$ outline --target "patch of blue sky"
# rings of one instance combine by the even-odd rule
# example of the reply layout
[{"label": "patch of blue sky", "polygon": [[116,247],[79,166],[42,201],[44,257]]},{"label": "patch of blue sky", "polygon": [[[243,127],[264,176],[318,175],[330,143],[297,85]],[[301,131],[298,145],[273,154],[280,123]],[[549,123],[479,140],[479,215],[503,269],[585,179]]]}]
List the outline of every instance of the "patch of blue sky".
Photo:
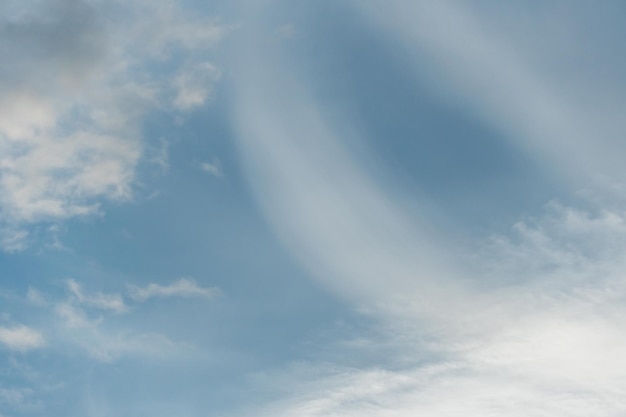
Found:
[{"label": "patch of blue sky", "polygon": [[[147,138],[164,137],[169,145],[166,171],[147,156],[140,172],[136,198],[132,202],[102,204],[103,215],[69,221],[60,226],[54,237],[63,247],[53,248],[51,235],[44,227],[42,241],[32,250],[10,254],[3,253],[2,272],[8,291],[5,306],[17,322],[44,329],[52,350],[42,358],[28,357],[28,364],[59,385],[48,394],[38,391],[37,396],[49,411],[62,415],[94,413],[89,407],[111,407],[111,412],[133,414],[151,409],[167,414],[168,406],[179,413],[189,409],[232,407],[242,401],[242,392],[248,373],[264,371],[312,352],[308,341],[312,335],[340,318],[349,319],[351,312],[309,280],[280,247],[254,207],[246,184],[241,176],[218,99],[212,107],[190,116],[181,125],[171,113],[146,118],[144,134]],[[124,352],[103,352],[104,358],[90,357],[89,346],[75,346],[54,335],[55,325],[50,306],[33,306],[27,299],[30,288],[38,291],[53,306],[64,301],[68,295],[66,280],[74,279],[83,286],[84,291],[122,294],[128,304],[127,285],[168,284],[180,277],[194,277],[201,286],[218,287],[221,294],[210,300],[158,300],[131,306],[132,313],[107,318],[101,326],[113,330],[110,336],[103,330],[103,337],[138,333],[159,334],[194,345],[204,358],[175,359],[173,364],[158,358],[142,358],[140,351],[127,358]],[[218,158],[224,170],[223,175],[217,177],[202,170],[202,162]],[[78,389],[80,401],[72,404],[67,397],[76,395]],[[91,320],[97,321],[102,315],[88,311]],[[13,386],[15,381],[5,380],[6,386]],[[86,338],[92,337],[78,334],[69,337]]]}]

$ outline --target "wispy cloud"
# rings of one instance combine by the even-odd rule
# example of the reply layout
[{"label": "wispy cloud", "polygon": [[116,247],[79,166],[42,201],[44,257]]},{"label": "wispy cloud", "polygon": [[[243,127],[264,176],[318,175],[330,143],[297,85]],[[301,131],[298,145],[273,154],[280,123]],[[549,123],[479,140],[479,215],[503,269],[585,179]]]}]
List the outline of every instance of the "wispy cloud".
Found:
[{"label": "wispy cloud", "polygon": [[[431,321],[424,321],[422,315],[409,316],[408,323],[400,320],[383,321],[389,330],[387,343],[395,343],[399,358],[360,367],[332,366],[310,362],[308,370],[292,369],[285,374],[267,375],[262,384],[275,379],[280,386],[275,390],[288,393],[279,401],[273,402],[256,415],[267,416],[285,416],[296,415],[305,417],[358,416],[375,417],[389,415],[404,417],[419,415],[479,416],[492,415],[518,417],[529,415],[582,416],[590,415],[611,416],[626,411],[625,390],[620,382],[626,377],[626,367],[622,366],[621,353],[626,347],[626,334],[620,320],[626,310],[623,299],[626,289],[623,281],[624,245],[604,246],[609,242],[622,241],[626,234],[618,230],[607,230],[601,216],[579,213],[572,218],[573,209],[559,207],[556,213],[553,208],[533,226],[527,225],[529,235],[541,232],[541,239],[520,240],[513,249],[523,254],[522,258],[502,256],[492,246],[492,256],[483,259],[498,271],[483,283],[481,293],[466,293],[477,302],[472,309],[464,309],[465,317],[458,317],[451,305],[450,314],[456,318],[448,323],[439,321],[434,332]],[[351,353],[356,356],[364,353],[356,346]],[[503,271],[501,261],[508,262]],[[609,240],[598,241],[599,235]],[[558,257],[552,253],[558,247]]]},{"label": "wispy cloud", "polygon": [[[616,75],[625,66],[611,54],[609,32],[620,26],[620,15],[614,2],[606,8],[593,10],[596,21],[589,18],[589,9],[581,2],[569,2],[567,17],[558,25],[564,36],[555,35],[555,19],[562,16],[564,2],[557,1],[539,6],[533,18],[526,15],[531,6],[473,2],[460,3],[451,1],[409,3],[393,0],[382,11],[376,1],[353,2],[355,8],[381,29],[381,33],[407,49],[406,62],[410,62],[421,81],[443,100],[461,108],[503,133],[502,139],[527,152],[581,188],[588,185],[596,187],[616,182],[623,184],[626,178],[622,163],[614,155],[624,151],[620,138],[626,131],[626,124],[613,110],[625,104],[624,97],[610,92],[624,88],[623,79]],[[599,59],[588,66],[572,65],[572,58],[591,55]],[[607,32],[599,30],[596,24],[603,20]],[[599,46],[591,49],[590,42]],[[599,72],[608,76],[598,77]]]},{"label": "wispy cloud", "polygon": [[[172,340],[165,334],[154,332],[147,333],[114,325],[111,319],[119,314],[132,312],[119,294],[93,293],[86,293],[76,280],[67,280],[66,284],[70,293],[65,299],[54,303],[50,301],[45,304],[54,314],[57,322],[50,325],[56,329],[54,341],[58,347],[64,346],[71,349],[77,349],[93,359],[104,362],[114,362],[122,357],[131,356],[146,358],[172,358],[191,354],[197,350],[189,344]],[[206,296],[205,290],[188,281],[164,289],[166,295],[160,296],[185,295]],[[33,289],[29,294],[35,294]]]},{"label": "wispy cloud", "polygon": [[[623,275],[625,247],[624,208],[618,195],[605,194],[612,206],[600,207],[588,201],[570,206],[550,202],[543,216],[525,218],[483,240],[476,237],[465,248],[428,226],[428,202],[417,199],[413,216],[407,215],[400,201],[344,146],[359,129],[338,128],[309,83],[280,68],[289,58],[263,49],[262,35],[252,33],[250,43],[242,48],[237,77],[237,98],[233,111],[242,158],[262,209],[287,248],[322,282],[395,333],[405,362],[329,369],[313,362],[310,380],[295,372],[285,385],[294,388],[283,399],[272,403],[261,415],[302,417],[414,415],[479,416],[552,415],[556,416],[619,415],[626,410],[622,385],[626,372],[619,353],[626,348],[626,335],[620,319],[625,311]],[[377,2],[354,2],[356,9],[363,10],[393,39],[422,59],[412,64],[438,69],[419,72],[445,100],[479,106],[470,114],[501,129],[520,147],[535,155],[569,192],[595,184],[594,172],[620,178],[623,173],[609,153],[622,147],[611,147],[622,120],[610,120],[611,131],[604,131],[599,119],[586,119],[586,106],[573,103],[534,66],[501,37],[489,32],[465,9],[452,2],[409,3],[387,2],[383,10]],[[599,149],[594,149],[594,126],[604,132]]]},{"label": "wispy cloud", "polygon": [[54,308],[54,312],[62,321],[65,326],[69,328],[84,328],[95,327],[102,321],[101,317],[97,319],[90,319],[85,311],[81,308],[69,302],[60,302]]},{"label": "wispy cloud", "polygon": [[22,352],[26,352],[31,350],[40,348],[46,345],[45,339],[41,333],[29,327],[22,325],[7,327],[0,327],[0,343],[10,350]]},{"label": "wispy cloud", "polygon": [[22,250],[27,247],[27,240],[29,235],[27,231],[11,227],[0,230],[0,245],[5,251],[10,252],[17,252]]},{"label": "wispy cloud", "polygon": [[[427,219],[411,215],[403,209],[392,187],[385,187],[353,156],[343,144],[353,138],[342,138],[355,133],[344,125],[340,127],[328,122],[323,104],[317,101],[304,83],[278,66],[284,57],[268,55],[261,43],[253,40],[240,51],[246,58],[237,71],[237,98],[234,116],[237,138],[248,176],[261,208],[287,248],[324,284],[358,303],[366,301],[389,310],[408,308],[422,309],[429,314],[441,314],[443,303],[433,302],[444,296],[462,306],[463,300],[458,298],[455,265],[449,258],[455,256],[438,248],[441,238],[429,225]],[[428,213],[426,208],[419,215]]]},{"label": "wispy cloud", "polygon": [[26,297],[29,302],[36,306],[42,307],[47,305],[48,304],[44,296],[41,292],[34,288],[29,286]]},{"label": "wispy cloud", "polygon": [[156,333],[150,333],[112,328],[106,325],[107,320],[103,315],[96,318],[90,318],[84,310],[74,305],[67,303],[60,303],[54,307],[55,314],[60,318],[63,326],[57,335],[57,343],[68,348],[77,349],[89,357],[98,361],[107,362],[113,362],[123,357],[132,356],[143,358],[160,358],[177,357],[192,353],[194,349],[191,345],[181,342],[174,341],[164,334]]},{"label": "wispy cloud", "polygon": [[176,93],[173,103],[174,107],[180,110],[189,110],[203,105],[212,96],[214,85],[219,79],[221,75],[220,70],[209,62],[203,62],[183,69],[176,77],[173,82]]},{"label": "wispy cloud", "polygon": [[219,293],[216,288],[210,288],[200,287],[193,278],[182,278],[169,285],[163,285],[152,283],[145,287],[141,287],[129,284],[128,288],[130,297],[138,301],[144,301],[153,298],[186,297],[212,298]]},{"label": "wispy cloud", "polygon": [[66,281],[67,286],[73,296],[78,304],[98,309],[111,311],[115,313],[125,313],[128,309],[123,299],[120,294],[107,294],[99,292],[91,294],[85,294],[77,281],[71,279]]},{"label": "wispy cloud", "polygon": [[[99,292],[86,292],[78,281],[70,279],[65,282],[70,295],[61,300],[54,300],[31,287],[27,294],[27,300],[34,306],[51,309],[53,319],[49,326],[56,330],[51,341],[56,347],[65,346],[78,349],[94,359],[106,362],[112,362],[124,356],[137,356],[149,358],[160,357],[176,357],[198,353],[198,349],[187,343],[172,340],[165,334],[155,332],[147,333],[112,325],[112,317],[124,313],[132,312],[121,295]],[[182,278],[168,285],[150,284],[145,287],[128,285],[129,296],[133,301],[142,302],[154,298],[187,297],[212,298],[220,292],[215,288],[207,288],[199,286],[194,279]],[[44,343],[37,333],[25,327],[19,327],[11,329],[1,329],[4,333],[0,333],[0,341],[14,350],[26,350],[37,347],[39,342]]]},{"label": "wispy cloud", "polygon": [[14,412],[32,411],[34,389],[21,387],[19,388],[0,388],[0,410],[8,408]]},{"label": "wispy cloud", "polygon": [[216,177],[222,177],[223,175],[223,170],[222,165],[220,160],[216,158],[215,158],[210,162],[205,162],[201,163],[201,169],[205,172]]}]

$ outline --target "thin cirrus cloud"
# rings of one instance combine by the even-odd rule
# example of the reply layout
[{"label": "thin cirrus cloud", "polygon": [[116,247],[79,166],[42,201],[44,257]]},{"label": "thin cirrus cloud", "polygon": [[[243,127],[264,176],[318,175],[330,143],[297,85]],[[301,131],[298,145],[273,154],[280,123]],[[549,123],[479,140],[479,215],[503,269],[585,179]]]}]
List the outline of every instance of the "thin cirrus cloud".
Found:
[{"label": "thin cirrus cloud", "polygon": [[[72,279],[65,282],[69,293],[63,298],[58,300],[30,286],[26,298],[31,306],[51,312],[46,322],[51,334],[48,342],[35,330],[22,326],[0,329],[0,342],[15,351],[26,351],[45,346],[51,349],[75,350],[94,360],[106,363],[114,362],[124,357],[157,358],[161,360],[186,357],[200,357],[201,349],[187,342],[171,339],[167,334],[153,331],[145,333],[140,326],[129,327],[122,324],[119,320],[120,315],[131,316],[136,310],[131,309],[120,294],[86,291],[78,281]],[[134,301],[143,301],[151,297],[195,296],[206,297],[213,296],[217,290],[199,287],[192,279],[182,279],[169,286],[163,286],[152,284],[144,288],[135,288],[144,291],[139,298],[131,297]]]},{"label": "thin cirrus cloud", "polygon": [[[141,126],[143,117],[149,109],[164,108],[185,112],[205,104],[219,76],[219,70],[209,62],[207,54],[226,32],[225,28],[206,18],[192,18],[186,15],[176,2],[169,1],[156,3],[136,0],[130,2],[78,1],[55,0],[51,2],[35,2],[24,8],[19,1],[3,2],[0,23],[0,45],[5,61],[0,80],[0,211],[2,215],[0,242],[6,251],[23,250],[28,244],[30,226],[43,222],[58,221],[99,212],[101,200],[123,201],[132,198],[136,167],[150,144],[142,138]],[[172,74],[158,74],[149,63],[168,62],[177,51],[189,56],[185,64],[174,65]]]},{"label": "thin cirrus cloud", "polygon": [[[477,1],[463,4],[447,1],[409,4],[399,1],[390,1],[383,14],[375,1],[354,3],[355,9],[365,16],[386,36],[409,51],[407,59],[433,90],[445,100],[460,106],[502,132],[505,139],[551,166],[555,172],[565,176],[583,186],[610,187],[625,180],[626,176],[619,155],[624,149],[621,139],[626,131],[626,125],[617,110],[625,104],[623,97],[615,93],[624,88],[623,78],[618,75],[624,64],[616,57],[611,36],[620,37],[619,4],[609,1],[604,8],[589,9],[584,3],[555,1],[538,6],[499,5],[492,7]],[[585,65],[576,66],[570,63],[584,58],[588,60]],[[587,18],[592,13],[598,20]],[[597,27],[600,21],[604,22],[602,28]]]},{"label": "thin cirrus cloud", "polygon": [[[547,415],[562,416],[619,415],[626,410],[624,382],[626,373],[620,353],[626,348],[626,334],[620,321],[625,311],[623,279],[626,217],[617,196],[597,178],[623,181],[623,172],[611,154],[621,149],[614,136],[623,128],[623,119],[609,119],[607,124],[585,103],[571,103],[561,84],[551,85],[553,73],[541,71],[527,55],[518,55],[504,37],[495,35],[478,23],[481,9],[462,8],[451,2],[419,3],[392,2],[382,12],[377,2],[354,2],[354,7],[379,25],[380,34],[402,44],[411,56],[429,57],[427,65],[415,59],[416,68],[430,65],[438,71],[421,73],[440,94],[441,99],[477,108],[467,110],[484,122],[506,133],[505,137],[549,167],[566,192],[574,193],[591,188],[613,203],[602,207],[596,199],[570,205],[550,201],[541,215],[530,216],[461,248],[426,226],[429,214],[426,209],[407,216],[396,198],[373,180],[366,166],[344,149],[349,130],[335,126],[306,80],[286,71],[290,57],[263,49],[256,39],[242,49],[236,81],[237,96],[233,109],[240,151],[260,206],[284,244],[324,284],[351,301],[389,328],[403,360],[362,367],[341,367],[319,372],[320,366],[312,363],[310,377],[295,372],[285,385],[292,388],[284,398],[269,405],[260,415],[309,417],[394,415],[497,416]],[[527,49],[541,40],[526,36]],[[600,86],[590,97],[603,97]]]},{"label": "thin cirrus cloud", "polygon": [[65,302],[55,305],[54,312],[60,324],[57,328],[53,347],[67,349],[80,352],[89,358],[106,363],[111,363],[123,358],[132,357],[166,359],[171,359],[190,355],[198,352],[193,346],[182,341],[173,340],[165,334],[157,332],[145,332],[135,329],[116,328],[109,323],[109,317],[102,315],[93,318],[81,307]]},{"label": "thin cirrus cloud", "polygon": [[205,162],[201,163],[200,167],[202,171],[207,173],[215,177],[222,177],[224,174],[221,161],[215,157],[211,162]]},{"label": "thin cirrus cloud", "polygon": [[199,286],[195,280],[190,278],[182,278],[168,285],[163,285],[151,283],[144,287],[133,285],[128,285],[129,296],[136,301],[145,301],[154,298],[189,297],[208,298],[214,298],[218,293],[217,288],[208,288]]},{"label": "thin cirrus cloud", "polygon": [[66,283],[72,295],[76,299],[79,304],[103,310],[108,310],[118,314],[126,312],[128,308],[124,302],[123,298],[118,294],[106,294],[98,292],[97,293],[88,295],[84,293],[80,285],[77,281],[69,279]]}]

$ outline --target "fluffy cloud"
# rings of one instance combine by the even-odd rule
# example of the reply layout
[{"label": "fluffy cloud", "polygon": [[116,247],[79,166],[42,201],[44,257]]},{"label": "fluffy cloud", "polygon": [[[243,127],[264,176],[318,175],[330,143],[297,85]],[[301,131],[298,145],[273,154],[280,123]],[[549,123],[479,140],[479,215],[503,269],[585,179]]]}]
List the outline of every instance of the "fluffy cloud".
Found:
[{"label": "fluffy cloud", "polygon": [[[0,73],[0,210],[3,219],[0,242],[6,250],[22,250],[28,238],[25,226],[43,221],[54,221],[97,213],[103,199],[123,201],[131,198],[136,167],[145,146],[141,132],[142,115],[156,107],[176,108],[183,110],[202,105],[209,96],[220,72],[207,60],[206,52],[223,36],[224,29],[210,20],[189,16],[173,1],[155,3],[138,0],[127,2],[53,0],[49,2],[3,2],[0,20],[0,47],[5,63]],[[164,74],[155,69],[179,51],[184,51],[188,57],[186,65],[174,65],[173,73]],[[166,81],[171,77],[176,80],[173,85]]]},{"label": "fluffy cloud", "polygon": [[10,350],[16,350],[14,351],[24,352],[45,346],[46,342],[42,334],[35,330],[20,324],[19,326],[9,327],[0,327],[0,343]]}]

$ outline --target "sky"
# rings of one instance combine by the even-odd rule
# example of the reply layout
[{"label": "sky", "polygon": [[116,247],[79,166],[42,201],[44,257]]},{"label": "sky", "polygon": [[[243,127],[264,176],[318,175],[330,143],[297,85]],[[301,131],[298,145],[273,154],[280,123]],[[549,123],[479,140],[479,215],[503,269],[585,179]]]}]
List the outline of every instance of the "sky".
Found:
[{"label": "sky", "polygon": [[0,417],[42,416],[53,417],[412,417],[623,416],[626,412],[626,279],[626,118],[625,4],[621,1],[371,0],[1,0],[0,5],[0,409]]}]

